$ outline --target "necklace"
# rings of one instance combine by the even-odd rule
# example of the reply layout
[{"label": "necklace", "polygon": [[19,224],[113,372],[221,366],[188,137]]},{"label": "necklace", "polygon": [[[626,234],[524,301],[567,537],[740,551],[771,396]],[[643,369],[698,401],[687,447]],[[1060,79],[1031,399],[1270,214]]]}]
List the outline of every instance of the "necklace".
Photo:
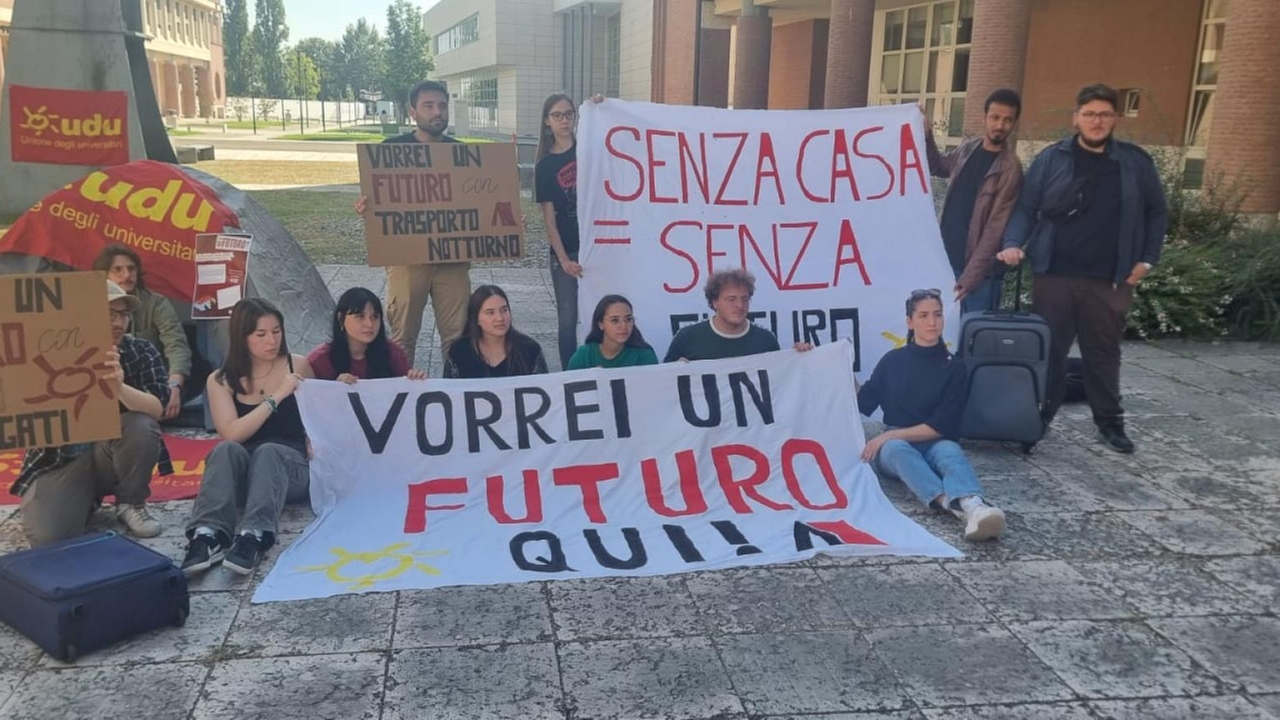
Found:
[{"label": "necklace", "polygon": [[[259,385],[258,381],[267,377],[273,372],[276,362],[274,359],[267,372],[260,376],[251,373],[251,377],[255,385]],[[258,391],[259,396],[265,396],[265,389],[259,386]]]}]

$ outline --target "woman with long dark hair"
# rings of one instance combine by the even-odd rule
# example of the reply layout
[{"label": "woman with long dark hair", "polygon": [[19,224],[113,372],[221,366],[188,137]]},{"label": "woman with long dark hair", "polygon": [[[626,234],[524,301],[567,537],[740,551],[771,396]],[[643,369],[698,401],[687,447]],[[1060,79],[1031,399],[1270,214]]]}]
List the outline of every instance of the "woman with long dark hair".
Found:
[{"label": "woman with long dark hair", "polygon": [[[206,400],[221,443],[210,453],[187,531],[190,541],[181,567],[189,574],[205,570],[218,562],[241,575],[251,573],[263,555],[274,543],[279,519],[286,503],[304,501],[308,497],[309,477],[307,441],[295,393],[302,379],[315,377],[306,358],[290,354],[285,340],[283,315],[272,303],[260,298],[245,298],[235,305],[229,322],[230,346],[224,367],[210,374],[206,386]],[[236,531],[238,499],[245,508]]]},{"label": "woman with long dark hair", "polygon": [[507,295],[500,287],[493,285],[482,285],[473,292],[469,300],[463,334],[450,345],[446,353],[444,368],[445,378],[460,378],[506,377],[547,373],[547,365],[541,346],[536,341],[512,327],[511,312]]},{"label": "woman with long dark hair", "polygon": [[573,100],[567,94],[557,93],[546,98],[542,111],[540,136],[536,156],[535,179],[535,200],[541,207],[551,252],[549,257],[551,277],[557,305],[558,331],[557,344],[562,367],[566,365],[576,348],[578,281],[584,273],[578,262],[579,250],[576,186],[576,138],[574,130],[577,116]]},{"label": "woman with long dark hair", "polygon": [[967,373],[963,361],[953,358],[942,339],[944,323],[940,289],[914,290],[906,302],[908,343],[883,355],[867,383],[859,389],[857,400],[860,412],[868,416],[881,407],[886,431],[866,442],[862,456],[880,475],[901,480],[925,506],[950,512],[965,522],[965,538],[974,541],[998,537],[1005,528],[1004,512],[985,503],[979,479],[957,441],[967,391]]},{"label": "woman with long dark hair", "polygon": [[576,350],[565,369],[570,370],[594,367],[626,367],[659,364],[655,350],[644,340],[642,333],[635,324],[632,305],[628,299],[620,295],[612,294],[602,297],[592,314],[591,329],[582,346]]},{"label": "woman with long dark hair", "polygon": [[389,341],[383,320],[383,309],[380,299],[371,291],[361,286],[346,290],[337,301],[332,321],[331,341],[316,347],[307,357],[317,379],[332,380],[353,383],[360,379],[407,377],[411,379],[425,379],[426,372],[411,367],[405,351],[396,343]]}]

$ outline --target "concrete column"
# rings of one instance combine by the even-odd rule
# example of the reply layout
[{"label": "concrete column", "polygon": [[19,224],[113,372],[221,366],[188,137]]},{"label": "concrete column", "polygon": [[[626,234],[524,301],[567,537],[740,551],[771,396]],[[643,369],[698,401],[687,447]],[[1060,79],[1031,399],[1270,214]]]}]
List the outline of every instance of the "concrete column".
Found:
[{"label": "concrete column", "polygon": [[972,41],[967,83],[964,122],[964,134],[975,135],[982,132],[984,114],[983,105],[987,95],[999,88],[1010,88],[1021,93],[1025,71],[1026,52],[1031,12],[1031,0],[977,0],[975,5]]},{"label": "concrete column", "polygon": [[195,70],[191,64],[184,64],[180,66],[181,94],[181,108],[180,113],[182,117],[187,118],[195,117],[197,112],[196,101]]},{"label": "concrete column", "polygon": [[195,68],[195,75],[199,108],[199,117],[209,119],[212,115],[214,92],[212,77],[209,66],[201,65]]},{"label": "concrete column", "polygon": [[1210,183],[1220,179],[1225,185],[1246,194],[1241,208],[1243,212],[1273,216],[1280,211],[1280,163],[1280,124],[1273,120],[1280,111],[1280,84],[1274,79],[1280,60],[1280,7],[1274,0],[1232,0],[1227,15],[1224,42],[1218,65],[1218,80],[1207,152],[1206,177]]},{"label": "concrete column", "polygon": [[157,100],[157,106],[163,111],[165,103],[163,95],[163,89],[161,81],[161,74],[159,62],[155,59],[150,59],[148,62],[153,89]]},{"label": "concrete column", "polygon": [[875,0],[831,0],[831,14],[828,38],[827,65],[824,92],[824,108],[865,107],[867,102],[872,51],[872,35],[875,7]]},{"label": "concrete column", "polygon": [[737,19],[736,26],[733,87],[732,92],[733,106],[737,109],[763,109],[768,107],[770,57],[772,40],[772,20],[765,10],[756,9],[751,0],[743,0],[742,15]]},{"label": "concrete column", "polygon": [[177,64],[173,61],[166,61],[161,66],[163,93],[163,103],[161,109],[162,115],[167,117],[171,110],[178,113],[180,100]]}]

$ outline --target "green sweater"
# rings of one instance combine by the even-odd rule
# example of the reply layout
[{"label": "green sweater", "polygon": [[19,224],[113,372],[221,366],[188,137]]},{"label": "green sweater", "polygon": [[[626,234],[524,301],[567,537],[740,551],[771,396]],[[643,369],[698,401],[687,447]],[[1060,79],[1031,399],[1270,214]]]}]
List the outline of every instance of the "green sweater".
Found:
[{"label": "green sweater", "polygon": [[779,343],[775,336],[767,330],[749,323],[747,332],[737,337],[727,337],[718,333],[708,320],[682,328],[673,338],[664,361],[669,362],[677,361],[682,358],[690,361],[739,357],[780,350]]},{"label": "green sweater", "polygon": [[131,333],[134,337],[152,342],[162,355],[169,374],[178,374],[188,377],[191,371],[192,355],[185,332],[172,304],[167,298],[145,289],[137,289],[136,294],[140,302],[140,307],[134,312]]},{"label": "green sweater", "polygon": [[609,368],[628,367],[659,364],[655,351],[651,348],[640,348],[629,346],[624,346],[620,353],[612,359],[608,359],[603,356],[598,343],[586,343],[578,348],[570,359],[566,369],[571,370],[599,367]]}]

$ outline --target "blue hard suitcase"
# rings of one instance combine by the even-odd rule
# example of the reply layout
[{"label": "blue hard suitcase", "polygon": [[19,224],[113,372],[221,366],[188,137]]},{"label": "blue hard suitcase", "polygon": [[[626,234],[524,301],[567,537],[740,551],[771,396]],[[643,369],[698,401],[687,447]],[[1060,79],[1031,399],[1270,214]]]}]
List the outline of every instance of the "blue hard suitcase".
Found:
[{"label": "blue hard suitcase", "polygon": [[65,662],[74,662],[78,656],[159,627],[183,625],[189,613],[189,594],[185,576],[168,557],[126,538],[109,532],[86,535],[0,557],[0,620],[35,642],[48,654]]}]

